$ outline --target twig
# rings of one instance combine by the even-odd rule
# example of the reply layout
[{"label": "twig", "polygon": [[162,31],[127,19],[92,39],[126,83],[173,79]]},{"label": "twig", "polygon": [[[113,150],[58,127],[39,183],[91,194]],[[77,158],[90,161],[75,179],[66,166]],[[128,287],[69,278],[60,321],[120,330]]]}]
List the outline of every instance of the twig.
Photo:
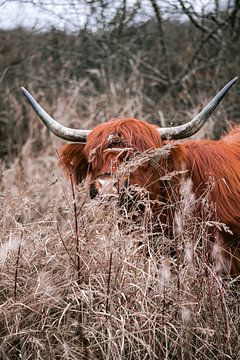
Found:
[{"label": "twig", "polygon": [[21,246],[23,235],[23,230],[21,233],[19,246],[18,249],[16,264],[15,270],[14,283],[14,298],[16,302],[17,299],[17,289],[18,277],[19,263],[21,250]]},{"label": "twig", "polygon": [[163,59],[165,63],[167,68],[167,73],[168,79],[170,82],[171,78],[171,73],[168,60],[168,53],[165,41],[165,35],[163,27],[163,23],[162,16],[161,12],[156,0],[150,0],[150,2],[152,6],[158,23],[159,33],[159,39],[162,49],[163,55]]},{"label": "twig", "polygon": [[81,282],[80,279],[80,271],[81,267],[80,260],[80,244],[78,232],[78,219],[76,202],[76,198],[72,174],[70,174],[71,190],[72,190],[73,204],[74,217],[75,229],[76,250],[77,264],[77,276],[78,284],[79,286]]},{"label": "twig", "polygon": [[109,266],[108,276],[107,285],[107,296],[106,305],[105,310],[106,308],[106,313],[109,313],[109,302],[110,286],[111,273],[112,263],[112,255],[113,257],[112,251],[110,255]]},{"label": "twig", "polygon": [[[190,12],[190,9],[186,7],[186,5],[184,1],[182,0],[178,0],[181,6],[183,11],[188,17],[192,24],[199,30],[203,32],[208,34],[212,33],[212,30],[204,25],[199,23],[193,16],[198,17],[198,14],[192,9]],[[213,34],[214,38],[217,40],[219,40],[218,34]],[[192,8],[192,4],[191,7]]]},{"label": "twig", "polygon": [[75,230],[76,250],[76,255],[77,259],[76,263],[77,269],[77,281],[79,286],[81,282],[80,275],[81,266],[80,261],[80,244],[78,232],[78,218],[76,202],[76,196],[75,192],[73,179],[72,174],[66,167],[64,163],[63,163],[60,155],[57,149],[56,151],[60,160],[70,179],[71,185],[71,189],[73,201],[74,222],[75,226]]},{"label": "twig", "polygon": [[69,252],[69,250],[68,250],[64,241],[61,234],[59,225],[57,222],[57,228],[60,239],[63,245],[65,250],[73,264],[76,269],[77,269],[77,265]]},{"label": "twig", "polygon": [[231,341],[231,333],[229,319],[227,310],[227,306],[226,301],[224,295],[223,287],[219,275],[217,275],[216,278],[219,288],[219,292],[225,316],[226,330],[227,343],[228,343],[230,353],[232,354]]}]

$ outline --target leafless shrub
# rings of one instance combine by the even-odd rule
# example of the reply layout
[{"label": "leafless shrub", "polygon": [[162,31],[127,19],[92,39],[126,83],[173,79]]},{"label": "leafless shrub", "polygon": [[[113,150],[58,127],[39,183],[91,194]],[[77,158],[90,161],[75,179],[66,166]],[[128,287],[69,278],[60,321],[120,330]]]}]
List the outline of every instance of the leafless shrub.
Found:
[{"label": "leafless shrub", "polygon": [[[238,338],[240,325],[238,279],[222,278],[218,275],[217,250],[213,259],[209,250],[212,245],[209,238],[209,227],[224,226],[210,221],[210,214],[203,220],[194,217],[184,197],[175,201],[178,212],[171,237],[166,234],[163,224],[154,222],[147,193],[143,191],[129,213],[119,206],[117,199],[106,198],[89,201],[87,189],[84,184],[74,191],[57,170],[58,157],[56,151],[60,143],[45,130],[19,94],[20,86],[24,85],[33,93],[47,111],[67,126],[89,128],[110,118],[121,116],[132,116],[158,122],[159,110],[163,112],[165,125],[182,122],[196,114],[214,92],[238,72],[239,11],[235,0],[227,11],[220,11],[216,0],[216,11],[211,14],[195,14],[189,2],[173,2],[176,12],[182,7],[191,22],[183,23],[165,18],[160,10],[158,1],[148,1],[156,18],[136,25],[133,18],[140,8],[141,2],[129,12],[124,1],[113,22],[105,23],[104,12],[100,12],[102,29],[94,34],[87,27],[75,35],[62,33],[53,29],[44,33],[31,33],[22,29],[0,32],[0,153],[5,161],[0,163],[0,350],[0,358],[5,359],[159,359],[238,359],[240,351]],[[129,172],[146,160],[153,164],[156,157],[167,156],[168,147],[159,151],[144,153],[119,170],[119,176]],[[228,98],[229,103],[216,116],[224,122],[239,117],[239,102]],[[112,2],[101,2],[101,5],[112,6]],[[170,182],[173,174],[168,174],[166,180]],[[208,125],[207,136],[213,135]],[[95,1],[89,5],[95,8]]]},{"label": "leafless shrub", "polygon": [[[76,32],[64,32],[54,28],[45,28],[38,32],[34,28],[32,32],[21,28],[9,31],[0,30],[0,155],[8,164],[13,161],[31,134],[32,129],[28,126],[33,118],[20,93],[20,86],[26,86],[49,111],[68,123],[75,123],[76,119],[80,119],[78,125],[89,127],[112,117],[124,115],[142,118],[160,123],[159,110],[163,113],[167,125],[183,123],[196,110],[225,83],[238,74],[239,54],[238,48],[239,30],[239,5],[238,0],[231,1],[222,6],[220,1],[215,1],[208,11],[202,3],[202,11],[196,10],[196,4],[188,1],[138,1],[132,2],[125,1],[83,1],[67,5],[71,13],[81,17],[82,8],[87,9],[84,26]],[[219,137],[226,128],[226,123],[229,119],[234,122],[239,120],[239,103],[236,99],[237,91],[231,90],[231,96],[224,99],[224,105],[218,115],[218,123],[212,130],[214,136]],[[23,6],[31,4],[43,12],[54,15],[53,6],[49,2],[25,0]],[[37,149],[43,146],[42,137],[37,136],[34,145]],[[89,98],[96,100],[91,102],[94,112],[89,111]],[[34,131],[40,134],[40,128],[34,124]],[[67,6],[60,1],[58,5]],[[5,1],[0,3],[4,7]]]},{"label": "leafless shrub", "polygon": [[[174,359],[224,359],[237,358],[240,348],[237,340],[239,325],[238,293],[235,289],[234,280],[223,281],[216,272],[214,260],[209,256],[208,219],[202,220],[193,217],[187,209],[183,198],[176,206],[181,209],[174,237],[167,237],[161,227],[153,227],[148,197],[144,197],[145,217],[136,208],[132,210],[132,215],[137,210],[138,222],[125,214],[117,204],[117,199],[97,199],[89,202],[87,190],[83,184],[76,190],[74,202],[71,187],[59,175],[55,175],[57,181],[49,181],[49,174],[52,164],[47,157],[32,157],[26,152],[23,162],[28,159],[28,171],[24,173],[25,181],[19,181],[18,166],[6,170],[3,176],[1,199],[0,254],[1,271],[0,312],[1,345],[0,352],[3,359],[45,359],[50,357],[54,359],[157,359],[161,358]],[[76,219],[78,226],[78,254],[76,254]],[[34,175],[34,166],[38,166],[41,177]],[[144,154],[144,160],[151,158],[154,154]]]}]

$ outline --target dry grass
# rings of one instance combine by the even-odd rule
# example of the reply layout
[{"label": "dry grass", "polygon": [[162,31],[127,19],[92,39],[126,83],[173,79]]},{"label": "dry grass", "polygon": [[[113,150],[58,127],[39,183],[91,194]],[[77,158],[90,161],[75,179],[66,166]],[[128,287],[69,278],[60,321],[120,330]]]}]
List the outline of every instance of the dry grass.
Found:
[{"label": "dry grass", "polygon": [[[188,210],[189,204],[183,199],[175,205],[179,210],[179,222],[173,239],[163,235],[162,229],[153,227],[150,210],[136,223],[118,207],[115,200],[90,201],[86,189],[83,184],[75,192],[57,170],[57,155],[49,139],[37,155],[32,151],[35,139],[33,130],[31,136],[13,165],[8,169],[2,168],[0,219],[0,280],[0,359],[130,359],[238,359],[240,351],[238,337],[240,325],[239,300],[236,279],[222,279],[217,275],[216,266],[209,258],[209,244],[207,232],[210,222],[193,218]],[[127,111],[115,95],[112,107],[119,113]],[[128,99],[126,103],[130,114],[134,104]],[[96,98],[90,108],[93,115],[96,104]],[[88,116],[90,125],[97,119]],[[105,118],[108,108],[102,107]],[[148,209],[150,203],[145,199]],[[70,103],[76,109],[77,104]]]},{"label": "dry grass", "polygon": [[[115,201],[89,201],[83,186],[79,188],[77,202],[73,204],[71,187],[66,187],[62,180],[50,184],[46,176],[32,184],[15,186],[15,191],[3,191],[1,201],[1,246],[0,251],[1,273],[1,358],[6,359],[45,359],[49,358],[76,359],[160,359],[228,359],[236,358],[240,348],[237,340],[239,325],[238,296],[230,281],[222,282],[209,260],[208,251],[207,224],[187,217],[174,239],[165,238],[161,232],[153,234],[150,219],[146,219],[137,225],[120,213]],[[77,235],[75,225],[74,204],[77,209]]]}]

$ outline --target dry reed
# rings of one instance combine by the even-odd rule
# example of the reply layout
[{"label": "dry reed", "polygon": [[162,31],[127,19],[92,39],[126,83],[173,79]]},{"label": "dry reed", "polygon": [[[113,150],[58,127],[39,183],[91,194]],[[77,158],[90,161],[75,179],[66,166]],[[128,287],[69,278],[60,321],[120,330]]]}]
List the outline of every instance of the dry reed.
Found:
[{"label": "dry reed", "polygon": [[[209,257],[208,228],[211,222],[194,218],[188,210],[188,204],[182,199],[175,204],[179,211],[179,222],[173,238],[167,237],[161,227],[155,228],[152,222],[149,200],[144,198],[147,211],[144,217],[139,215],[137,206],[132,209],[132,217],[120,210],[116,199],[110,199],[90,201],[86,187],[82,184],[75,191],[57,171],[57,156],[51,141],[36,154],[32,150],[33,138],[30,138],[19,156],[9,169],[3,169],[0,200],[0,280],[0,359],[43,359],[126,359],[130,360],[157,359],[238,359],[240,351],[238,337],[240,325],[239,296],[236,279],[223,279],[217,274],[216,265]],[[119,110],[120,103],[116,101],[111,105],[118,113],[125,113],[126,109]],[[96,120],[92,115],[88,125]],[[133,221],[134,216],[140,218],[138,222]],[[128,112],[131,107],[128,99],[127,104]],[[92,109],[94,114],[95,100]]]}]

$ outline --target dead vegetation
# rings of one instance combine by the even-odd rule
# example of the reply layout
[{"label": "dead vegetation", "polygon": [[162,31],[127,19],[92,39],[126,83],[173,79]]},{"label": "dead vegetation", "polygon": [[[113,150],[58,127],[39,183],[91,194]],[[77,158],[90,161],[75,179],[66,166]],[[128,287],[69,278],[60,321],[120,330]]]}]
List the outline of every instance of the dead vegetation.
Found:
[{"label": "dead vegetation", "polygon": [[[162,21],[156,1],[150,1],[157,19],[138,24],[131,22],[131,14],[123,7],[107,31],[96,32],[95,37],[87,28],[74,35],[65,34],[53,29],[45,33],[32,33],[21,29],[0,32],[0,288],[0,359],[13,360],[79,359],[120,360],[164,359],[169,360],[238,360],[240,352],[239,334],[240,318],[238,279],[218,276],[218,263],[209,257],[208,227],[221,225],[193,218],[184,199],[175,204],[179,211],[179,221],[172,237],[165,236],[161,228],[154,228],[150,210],[137,223],[118,208],[115,200],[90,201],[84,184],[74,191],[57,168],[59,141],[47,133],[19,93],[20,86],[26,86],[48,112],[67,126],[88,128],[117,116],[132,116],[168,125],[185,121],[197,113],[216,91],[239,72],[239,7],[230,7],[229,13],[220,11],[201,18],[186,8],[190,22],[183,24],[177,21]],[[213,132],[214,122],[203,130],[202,137],[218,136],[228,121],[239,119],[239,104],[236,87],[212,118],[218,120]],[[129,171],[137,165],[136,161],[123,171]],[[163,31],[165,35],[165,42],[157,39]],[[132,212],[139,218],[137,206]],[[149,203],[145,199],[145,205],[149,210]],[[178,1],[183,8],[186,2]]]},{"label": "dead vegetation", "polygon": [[[194,10],[196,4],[190,1],[163,2],[154,0],[138,1],[104,1],[100,0],[90,1],[83,0],[79,2],[88,9],[84,25],[74,32],[61,31],[56,28],[44,28],[39,31],[20,28],[8,31],[0,30],[0,157],[9,164],[13,161],[31,134],[30,125],[32,117],[20,91],[21,86],[26,87],[46,108],[50,113],[69,125],[75,124],[75,119],[81,119],[80,125],[87,127],[113,117],[118,117],[125,114],[168,125],[183,123],[197,113],[220,88],[232,78],[239,75],[239,37],[240,31],[239,0],[230,1],[223,6],[216,0],[209,11],[202,4],[202,12]],[[219,118],[211,133],[215,137],[219,137],[227,127],[226,121],[238,121],[240,114],[238,96],[238,83],[230,94],[226,97],[220,111],[214,115]],[[24,4],[32,3],[41,12],[45,11],[51,2],[43,0],[39,1],[24,0]],[[71,10],[77,13],[78,7],[73,4]],[[40,134],[40,127],[36,126],[33,130]],[[0,8],[8,1],[0,1]],[[67,2],[59,0],[59,4]]]},{"label": "dead vegetation", "polygon": [[[183,199],[176,205],[181,211],[174,238],[164,236],[162,230],[153,227],[150,210],[137,223],[119,209],[115,200],[108,199],[91,201],[84,184],[74,191],[57,170],[58,157],[54,153],[54,146],[33,156],[26,146],[21,155],[10,168],[5,170],[1,181],[0,234],[1,241],[0,250],[1,278],[0,335],[1,339],[0,358],[5,359],[159,359],[238,359],[239,350],[239,293],[237,289],[237,279],[221,278],[217,272],[217,264],[209,256],[208,227],[217,225],[191,217],[187,209],[190,205]],[[138,209],[133,208],[133,216]]]}]

